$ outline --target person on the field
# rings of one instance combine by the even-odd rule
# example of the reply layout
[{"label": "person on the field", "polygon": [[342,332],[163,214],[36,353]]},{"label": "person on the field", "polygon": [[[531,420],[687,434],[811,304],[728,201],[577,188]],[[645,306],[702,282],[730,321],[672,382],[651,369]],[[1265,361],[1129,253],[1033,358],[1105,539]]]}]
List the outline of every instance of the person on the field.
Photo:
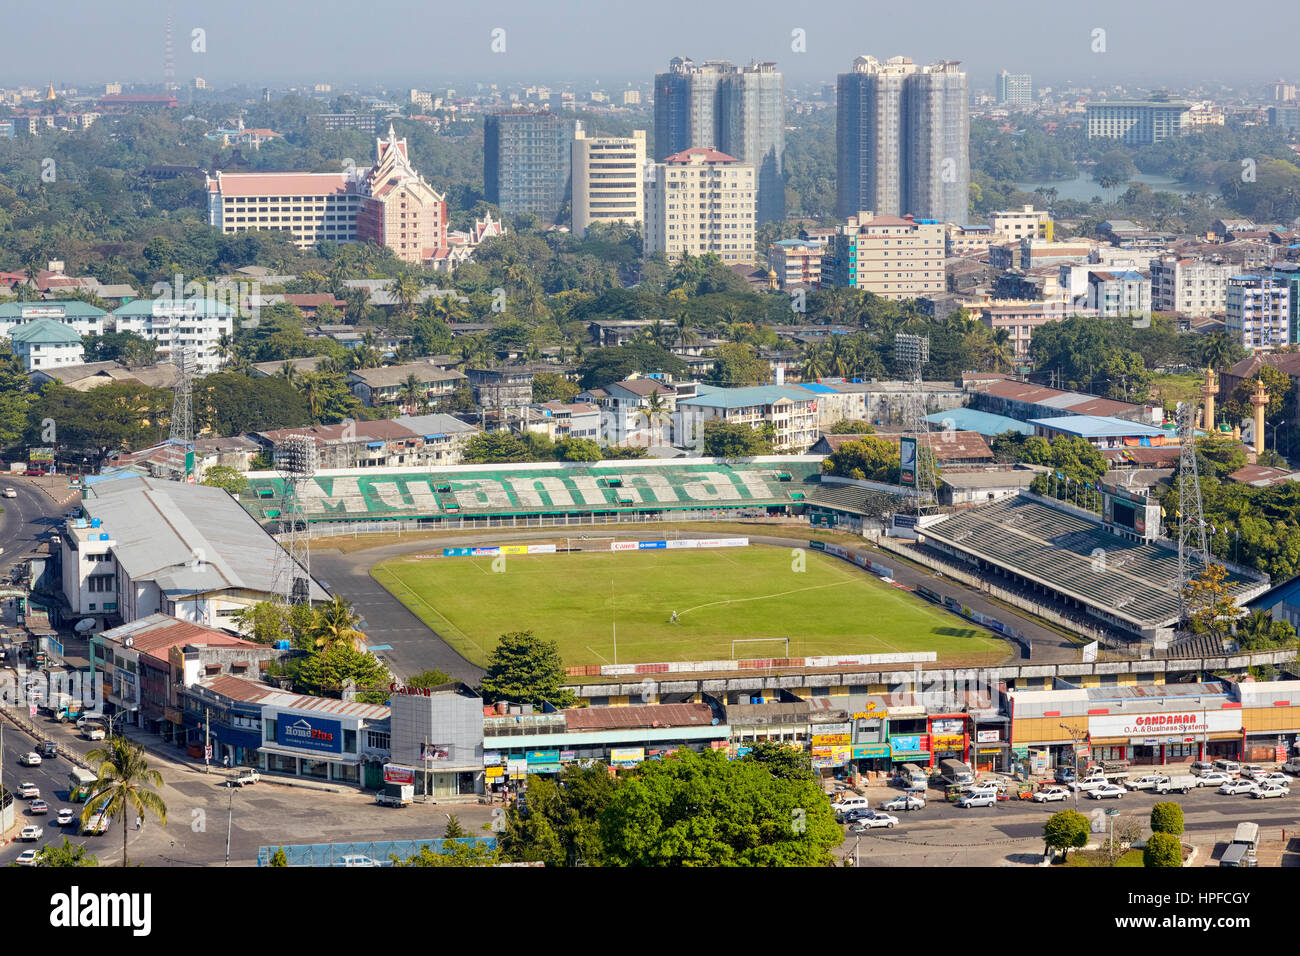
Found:
[{"label": "person on the field", "polygon": [[674,623],[674,624],[678,623],[678,613],[674,610],[671,616],[670,623]]}]

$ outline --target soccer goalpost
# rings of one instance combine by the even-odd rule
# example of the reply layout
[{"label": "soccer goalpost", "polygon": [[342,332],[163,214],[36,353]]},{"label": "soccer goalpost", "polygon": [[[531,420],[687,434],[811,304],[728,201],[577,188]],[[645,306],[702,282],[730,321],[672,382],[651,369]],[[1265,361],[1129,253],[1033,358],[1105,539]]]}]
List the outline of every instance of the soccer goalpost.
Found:
[{"label": "soccer goalpost", "polygon": [[567,551],[611,551],[615,538],[611,536],[580,536],[565,538]]},{"label": "soccer goalpost", "polygon": [[760,643],[783,642],[785,651],[783,658],[789,658],[789,644],[790,638],[785,638],[744,639],[734,639],[731,643],[731,659],[736,660],[736,645],[741,644]]}]

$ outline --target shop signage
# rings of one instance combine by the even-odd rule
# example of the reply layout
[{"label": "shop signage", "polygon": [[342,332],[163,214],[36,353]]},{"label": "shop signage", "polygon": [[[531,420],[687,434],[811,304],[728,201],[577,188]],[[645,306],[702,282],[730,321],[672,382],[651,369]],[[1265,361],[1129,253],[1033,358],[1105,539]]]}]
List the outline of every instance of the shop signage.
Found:
[{"label": "shop signage", "polygon": [[576,751],[570,750],[565,750],[560,752],[559,760],[563,763],[568,763],[576,761]]},{"label": "shop signage", "polygon": [[1181,736],[1223,731],[1239,731],[1242,727],[1242,713],[1240,709],[1223,710],[1204,710],[1198,711],[1094,716],[1089,718],[1089,734],[1093,737]]},{"label": "shop signage", "polygon": [[852,752],[853,759],[861,759],[886,758],[890,756],[890,745],[887,743],[879,743],[875,744],[857,744],[853,745]]},{"label": "shop signage", "polygon": [[507,765],[507,772],[512,779],[519,779],[526,776],[528,767],[526,759],[522,758],[509,758]]},{"label": "shop signage", "polygon": [[853,746],[833,746],[813,747],[811,751],[812,767],[822,769],[842,766],[851,760],[853,755]]},{"label": "shop signage", "polygon": [[851,734],[846,733],[842,734],[822,734],[816,735],[811,738],[811,742],[813,746],[838,746],[849,745],[852,743]]},{"label": "shop signage", "polygon": [[610,755],[610,764],[616,766],[633,766],[642,762],[645,758],[644,748],[612,748]]},{"label": "shop signage", "polygon": [[483,761],[485,766],[489,767],[501,765],[503,763],[501,753],[497,751],[485,751],[483,755]]},{"label": "shop signage", "polygon": [[413,696],[423,696],[428,697],[432,696],[432,688],[411,687],[394,683],[390,683],[389,692],[391,694]]},{"label": "shop signage", "polygon": [[943,750],[948,751],[965,749],[966,739],[965,735],[959,734],[954,735],[932,735],[932,751],[938,751]]},{"label": "shop signage", "polygon": [[963,735],[965,721],[959,718],[946,718],[931,721],[930,729],[932,734],[946,736]]},{"label": "shop signage", "polygon": [[925,735],[891,736],[890,745],[892,754],[896,756],[906,754],[924,753],[930,751],[930,735]]},{"label": "shop signage", "polygon": [[1031,772],[1036,775],[1040,775],[1046,772],[1048,763],[1048,751],[1033,751],[1030,755]]},{"label": "shop signage", "polygon": [[505,768],[498,766],[489,766],[485,768],[485,779],[492,780],[502,777],[505,772]]},{"label": "shop signage", "polygon": [[1026,759],[1028,758],[1029,753],[1027,745],[1021,745],[1011,747],[1013,755],[1019,758]]},{"label": "shop signage", "polygon": [[821,736],[851,734],[853,729],[851,722],[842,722],[840,723],[814,724],[810,725],[810,732],[814,738]]},{"label": "shop signage", "polygon": [[385,783],[404,785],[414,784],[416,772],[413,768],[390,764],[384,764],[383,769],[383,779]]},{"label": "shop signage", "polygon": [[853,713],[851,717],[855,720],[882,720],[888,717],[888,708],[880,707],[873,702],[869,702],[864,710]]},{"label": "shop signage", "polygon": [[527,756],[527,763],[533,764],[542,763],[540,764],[558,763],[560,760],[560,751],[546,751],[544,752],[530,752]]},{"label": "shop signage", "polygon": [[991,743],[1000,741],[1000,730],[982,730],[976,732],[976,737],[977,743]]},{"label": "shop signage", "polygon": [[337,754],[342,752],[342,740],[341,725],[339,721],[280,713],[277,722],[277,741],[280,745],[303,750]]}]

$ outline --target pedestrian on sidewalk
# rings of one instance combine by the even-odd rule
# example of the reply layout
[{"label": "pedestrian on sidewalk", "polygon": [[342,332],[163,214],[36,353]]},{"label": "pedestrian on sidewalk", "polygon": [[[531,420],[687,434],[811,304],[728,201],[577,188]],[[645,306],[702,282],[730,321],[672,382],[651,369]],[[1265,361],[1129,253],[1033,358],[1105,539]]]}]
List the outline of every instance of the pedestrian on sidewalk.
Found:
[{"label": "pedestrian on sidewalk", "polygon": [[141,830],[143,821],[141,816],[136,816],[135,827],[137,831]]}]

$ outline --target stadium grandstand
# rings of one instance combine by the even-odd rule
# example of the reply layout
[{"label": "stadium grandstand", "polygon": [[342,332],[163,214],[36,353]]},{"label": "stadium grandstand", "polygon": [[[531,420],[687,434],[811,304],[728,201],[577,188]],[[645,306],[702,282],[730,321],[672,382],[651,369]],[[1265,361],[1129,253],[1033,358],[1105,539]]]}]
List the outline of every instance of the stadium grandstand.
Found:
[{"label": "stadium grandstand", "polygon": [[[547,524],[599,520],[626,521],[783,514],[803,505],[820,477],[820,456],[764,456],[731,463],[718,459],[628,460],[587,463],[539,463],[496,465],[467,465],[421,470],[399,468],[319,471],[301,486],[294,513],[309,524],[339,524],[414,519],[429,527],[467,528],[489,521],[542,518]],[[252,472],[241,502],[260,521],[281,519],[283,486],[275,472]]]},{"label": "stadium grandstand", "polygon": [[[1162,542],[1138,540],[1106,530],[1098,517],[1025,491],[994,503],[923,522],[924,546],[978,567],[985,575],[993,574],[1043,592],[1115,628],[1143,638],[1170,638],[1179,618],[1177,550]],[[1268,589],[1268,577],[1228,562],[1230,592],[1240,605]]]}]

